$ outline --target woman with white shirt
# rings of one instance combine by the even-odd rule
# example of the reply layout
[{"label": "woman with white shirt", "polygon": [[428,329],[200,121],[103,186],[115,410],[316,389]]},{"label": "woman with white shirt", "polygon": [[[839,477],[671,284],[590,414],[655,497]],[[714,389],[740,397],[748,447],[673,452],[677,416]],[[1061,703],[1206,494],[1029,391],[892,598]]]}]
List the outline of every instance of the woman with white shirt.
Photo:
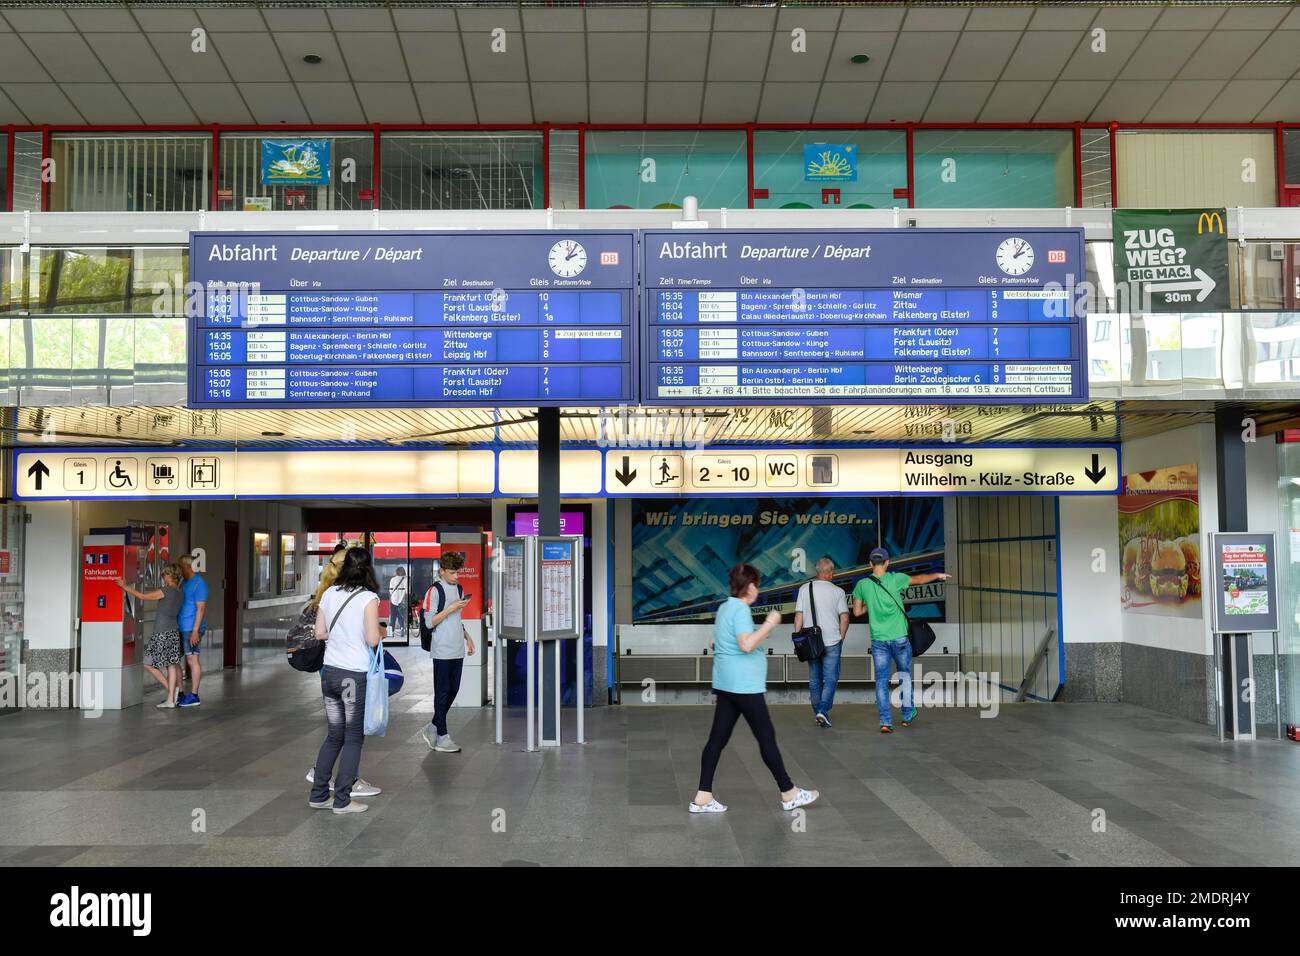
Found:
[{"label": "woman with white shirt", "polygon": [[368,806],[351,800],[351,790],[357,779],[363,742],[363,717],[371,652],[380,642],[378,586],[369,550],[359,547],[348,548],[336,581],[321,595],[314,634],[326,643],[321,679],[328,729],[314,768],[310,807],[323,809],[330,807],[329,788],[336,760],[339,768],[334,787],[333,813],[364,812]]}]

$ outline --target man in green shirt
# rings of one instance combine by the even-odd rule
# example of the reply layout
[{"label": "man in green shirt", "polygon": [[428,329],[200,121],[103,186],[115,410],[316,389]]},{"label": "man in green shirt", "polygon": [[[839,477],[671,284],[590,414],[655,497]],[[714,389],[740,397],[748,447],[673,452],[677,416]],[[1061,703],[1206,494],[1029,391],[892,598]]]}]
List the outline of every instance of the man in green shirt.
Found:
[{"label": "man in green shirt", "polygon": [[870,552],[871,574],[857,582],[852,594],[854,616],[867,615],[869,620],[876,696],[881,733],[892,733],[889,687],[892,666],[899,672],[902,695],[902,726],[907,726],[918,716],[913,701],[911,666],[912,654],[908,633],[908,621],[900,594],[906,587],[948,580],[946,572],[914,575],[888,571],[889,555],[884,548],[877,547]]}]

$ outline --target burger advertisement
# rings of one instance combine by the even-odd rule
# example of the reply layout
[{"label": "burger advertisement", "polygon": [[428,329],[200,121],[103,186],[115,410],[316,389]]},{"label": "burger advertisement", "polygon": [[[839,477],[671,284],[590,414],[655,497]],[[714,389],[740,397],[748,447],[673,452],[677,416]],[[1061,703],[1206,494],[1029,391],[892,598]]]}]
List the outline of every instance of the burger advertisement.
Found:
[{"label": "burger advertisement", "polygon": [[1120,540],[1122,563],[1121,609],[1129,612],[1199,618],[1202,585],[1196,465],[1185,465],[1124,476],[1122,493],[1118,500]]}]

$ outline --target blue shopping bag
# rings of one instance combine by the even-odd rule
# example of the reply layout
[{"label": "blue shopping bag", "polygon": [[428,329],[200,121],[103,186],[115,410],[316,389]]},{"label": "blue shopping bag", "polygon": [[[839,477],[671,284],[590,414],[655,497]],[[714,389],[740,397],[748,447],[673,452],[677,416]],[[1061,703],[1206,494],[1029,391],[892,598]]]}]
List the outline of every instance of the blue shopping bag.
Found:
[{"label": "blue shopping bag", "polygon": [[367,676],[363,731],[366,736],[385,736],[389,713],[388,684],[384,668],[384,652],[381,641],[378,647],[371,650],[370,665]]},{"label": "blue shopping bag", "polygon": [[401,689],[404,683],[404,675],[398,662],[386,649],[383,653],[385,677],[388,683],[388,696],[396,695]]}]

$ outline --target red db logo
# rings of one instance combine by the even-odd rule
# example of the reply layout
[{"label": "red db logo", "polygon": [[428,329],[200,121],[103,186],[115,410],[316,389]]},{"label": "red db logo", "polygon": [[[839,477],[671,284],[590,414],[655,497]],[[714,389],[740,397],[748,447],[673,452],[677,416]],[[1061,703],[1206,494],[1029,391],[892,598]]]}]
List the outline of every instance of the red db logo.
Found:
[{"label": "red db logo", "polygon": [[1047,256],[1047,261],[1049,264],[1064,263],[1066,262],[1066,250],[1049,250]]},{"label": "red db logo", "polygon": [[616,251],[602,251],[600,254],[600,265],[618,265],[619,261],[619,253]]}]

